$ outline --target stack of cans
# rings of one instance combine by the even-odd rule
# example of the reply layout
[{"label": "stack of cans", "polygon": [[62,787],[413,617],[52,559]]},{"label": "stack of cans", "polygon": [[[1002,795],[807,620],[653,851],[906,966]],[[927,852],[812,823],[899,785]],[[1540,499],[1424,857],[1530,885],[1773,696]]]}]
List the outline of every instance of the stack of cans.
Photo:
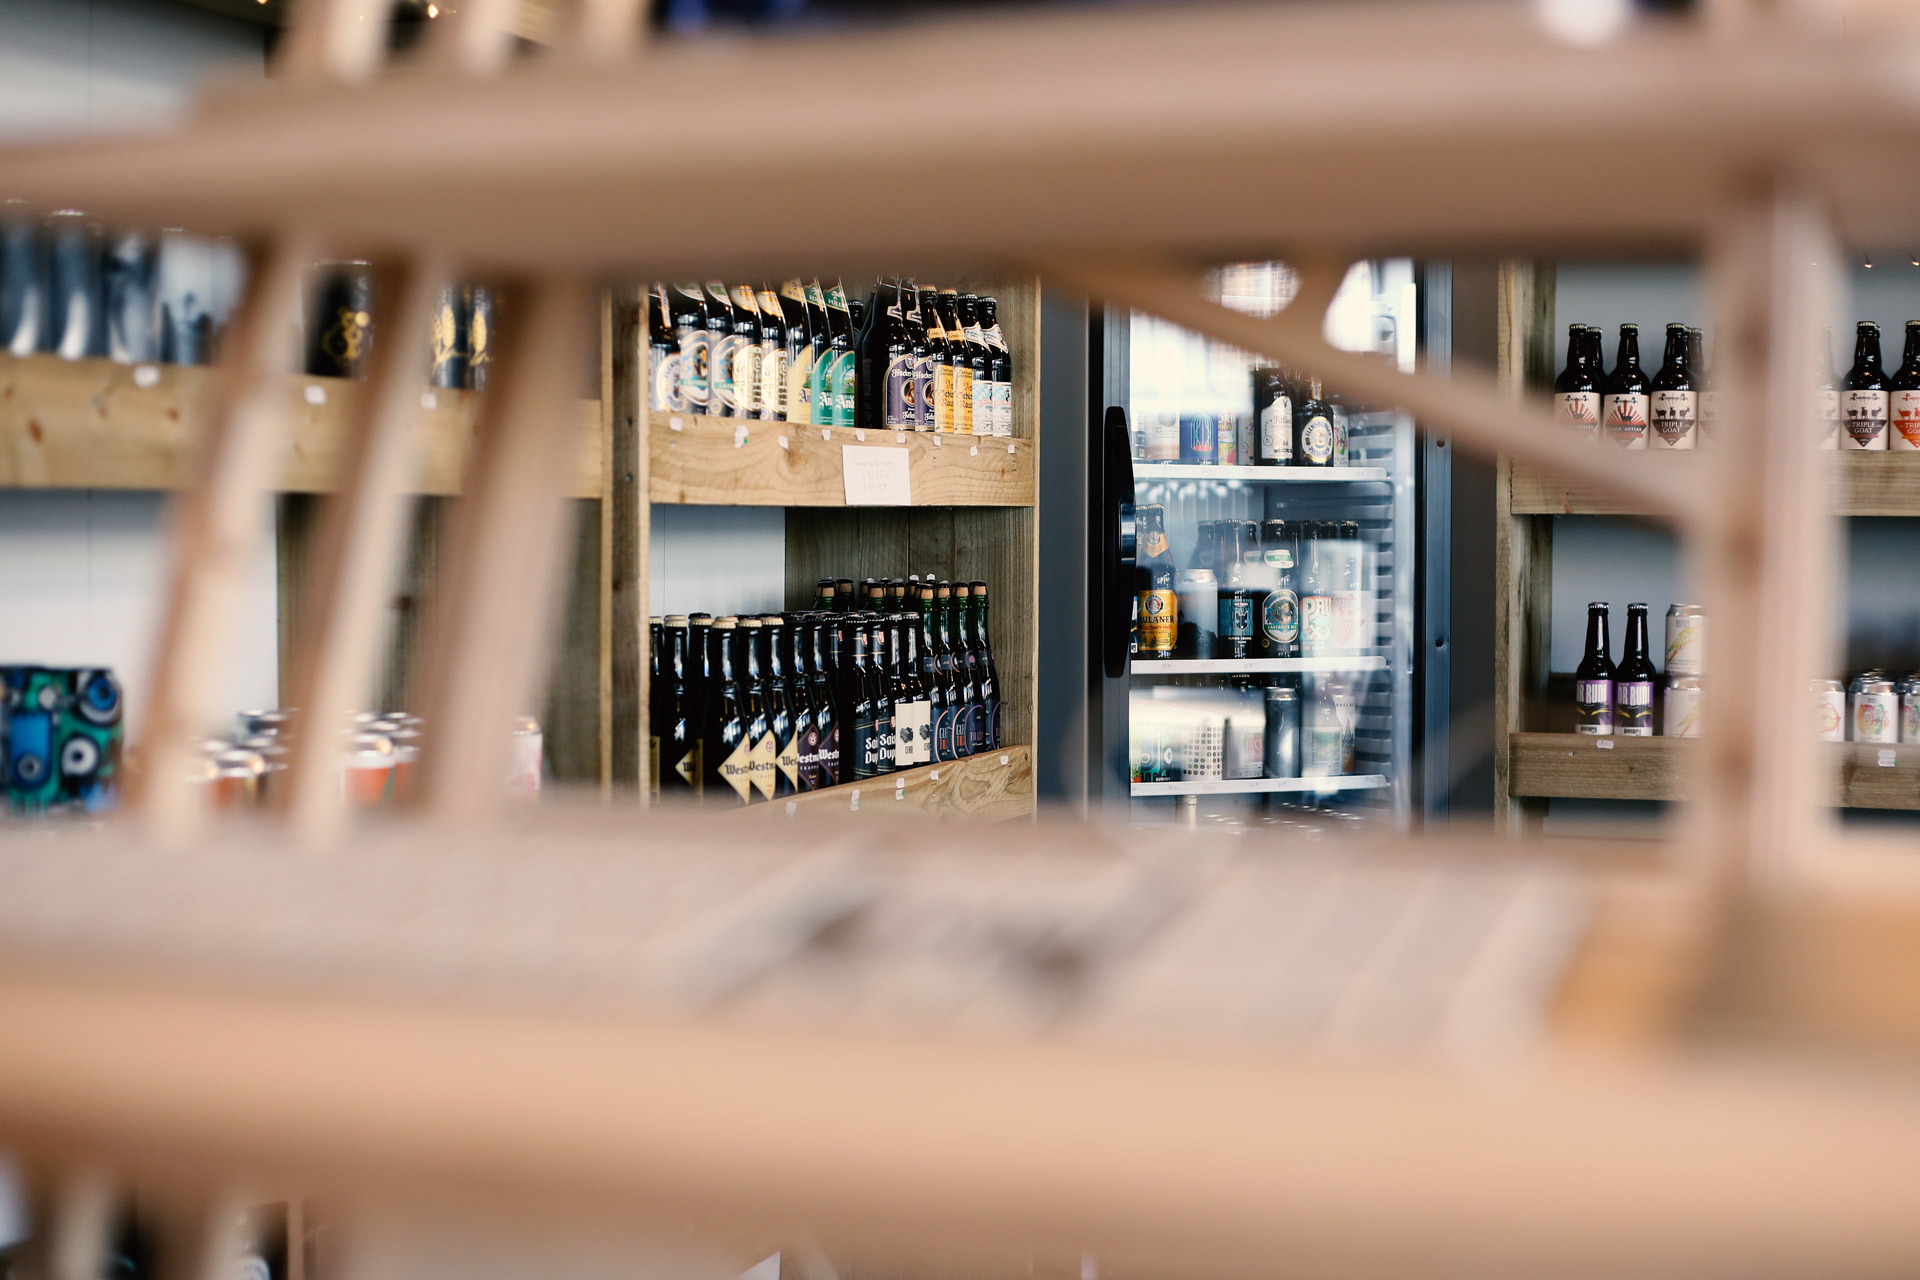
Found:
[{"label": "stack of cans", "polygon": [[1700,605],[1673,604],[1666,614],[1666,684],[1662,730],[1664,737],[1700,737],[1703,705],[1706,646],[1706,612]]},{"label": "stack of cans", "polygon": [[[1898,678],[1877,667],[1857,674],[1848,686],[1846,708],[1846,739],[1853,742],[1888,745],[1899,743],[1920,743],[1920,672]],[[1820,688],[1816,691],[1818,711],[1831,696],[1829,689]],[[1820,716],[1817,722],[1823,730],[1827,727],[1825,716]],[[1838,681],[1816,682],[1824,686],[1837,686]],[[1840,740],[1822,731],[1824,740]]]},{"label": "stack of cans", "polygon": [[121,690],[111,671],[100,668],[64,668],[16,665],[0,667],[0,754],[6,761],[6,808],[14,814],[37,816],[65,813],[96,814],[111,808],[116,798],[123,737],[123,702]]}]

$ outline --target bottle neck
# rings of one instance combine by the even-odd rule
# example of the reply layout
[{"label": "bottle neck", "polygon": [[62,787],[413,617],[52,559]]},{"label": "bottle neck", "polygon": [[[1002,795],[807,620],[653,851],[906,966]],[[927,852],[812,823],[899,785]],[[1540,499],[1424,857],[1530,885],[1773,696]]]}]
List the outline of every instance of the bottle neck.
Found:
[{"label": "bottle neck", "polygon": [[1645,661],[1648,657],[1648,631],[1647,616],[1644,611],[1630,611],[1627,626],[1625,654],[1629,660]]},{"label": "bottle neck", "polygon": [[1689,365],[1689,337],[1684,331],[1667,333],[1664,362],[1677,370],[1685,371]]},{"label": "bottle neck", "polygon": [[1880,355],[1877,331],[1862,330],[1857,333],[1855,359],[1856,365],[1875,369],[1880,364]]},{"label": "bottle neck", "polygon": [[1920,326],[1909,325],[1906,331],[1905,342],[1903,353],[1903,364],[1911,368],[1920,362]]},{"label": "bottle neck", "polygon": [[1622,368],[1638,368],[1639,358],[1636,332],[1624,332],[1620,337],[1616,357],[1616,366]]},{"label": "bottle neck", "polygon": [[1608,617],[1604,610],[1593,609],[1589,612],[1586,641],[1586,657],[1591,658],[1608,659],[1610,654],[1610,641]]}]

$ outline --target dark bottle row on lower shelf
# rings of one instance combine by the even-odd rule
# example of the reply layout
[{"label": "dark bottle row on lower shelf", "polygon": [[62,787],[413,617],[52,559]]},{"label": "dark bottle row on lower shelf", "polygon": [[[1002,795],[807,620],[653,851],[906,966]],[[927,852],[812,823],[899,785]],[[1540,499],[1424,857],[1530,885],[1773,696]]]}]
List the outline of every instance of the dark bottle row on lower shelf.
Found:
[{"label": "dark bottle row on lower shelf", "polygon": [[753,804],[976,754],[1002,746],[1002,701],[989,632],[986,584],[915,578],[908,580],[866,580],[858,592],[850,579],[820,580],[813,611],[753,616],[672,615],[654,619],[651,714],[652,788],[656,796],[696,796],[727,805]]}]

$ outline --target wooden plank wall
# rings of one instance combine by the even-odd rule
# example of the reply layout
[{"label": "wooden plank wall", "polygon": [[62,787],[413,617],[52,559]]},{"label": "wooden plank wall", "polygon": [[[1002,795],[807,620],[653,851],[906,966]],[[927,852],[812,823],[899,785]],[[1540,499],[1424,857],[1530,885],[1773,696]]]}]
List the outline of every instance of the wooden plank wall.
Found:
[{"label": "wooden plank wall", "polygon": [[601,780],[604,786],[630,793],[638,790],[649,771],[647,719],[648,679],[647,581],[646,572],[649,539],[648,456],[642,425],[647,382],[644,297],[629,289],[609,292],[603,305],[601,398],[603,478],[599,553],[602,558],[598,668]]}]

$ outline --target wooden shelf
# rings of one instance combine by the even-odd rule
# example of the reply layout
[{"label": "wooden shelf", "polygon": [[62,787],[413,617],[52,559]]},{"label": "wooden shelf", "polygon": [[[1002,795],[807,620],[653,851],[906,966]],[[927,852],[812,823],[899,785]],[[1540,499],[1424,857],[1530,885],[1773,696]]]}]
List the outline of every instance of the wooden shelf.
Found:
[{"label": "wooden shelf", "polygon": [[954,761],[925,765],[876,778],[792,796],[768,805],[755,806],[743,812],[787,816],[809,813],[889,813],[910,811],[991,821],[1033,815],[1035,804],[1032,748],[1025,746],[1009,746]]},{"label": "wooden shelf", "polygon": [[1035,501],[1035,456],[1032,439],[964,436],[868,429],[826,428],[785,423],[655,411],[649,414],[650,500],[659,504],[846,507],[841,450],[851,444],[907,450],[913,506],[1031,507]]},{"label": "wooden shelf", "polygon": [[1163,796],[1278,793],[1322,793],[1377,789],[1387,786],[1387,779],[1381,775],[1347,775],[1324,777],[1233,779],[1216,779],[1155,783],[1130,783],[1131,795],[1137,798]]},{"label": "wooden shelf", "polygon": [[[1670,801],[1687,799],[1691,785],[1685,767],[1699,752],[1697,739],[1598,737],[1571,734],[1519,733],[1510,736],[1511,793],[1515,796]],[[1878,746],[1871,744],[1835,743],[1825,747],[1834,772],[1833,804],[1843,807],[1869,809],[1920,809],[1920,745]]]},{"label": "wooden shelf", "polygon": [[1387,664],[1386,657],[1374,655],[1263,659],[1134,659],[1130,666],[1134,674],[1148,676],[1336,672],[1385,670]]},{"label": "wooden shelf", "polygon": [[1385,482],[1388,478],[1385,468],[1369,467],[1230,466],[1136,461],[1134,465],[1135,484],[1152,481],[1205,481],[1257,483],[1330,483]]},{"label": "wooden shelf", "polygon": [[[169,490],[183,486],[189,477],[196,416],[210,370],[198,366],[125,365],[103,360],[65,361],[52,356],[0,357],[0,488]],[[340,464],[343,428],[361,384],[337,379],[288,377],[292,440],[279,488],[292,494],[331,490]],[[421,456],[416,492],[438,495],[458,494],[481,395],[423,387],[419,424]],[[598,498],[601,487],[601,421],[598,401],[582,401],[575,417],[578,460],[568,490],[572,497]]]},{"label": "wooden shelf", "polygon": [[[1828,454],[1825,461],[1832,474],[1833,508],[1836,515],[1874,517],[1920,516],[1920,452],[1855,453]],[[1646,515],[1648,511],[1581,484],[1567,482],[1515,466],[1512,470],[1511,512],[1516,515]],[[1653,466],[1658,464],[1658,455],[1650,455]]]}]

